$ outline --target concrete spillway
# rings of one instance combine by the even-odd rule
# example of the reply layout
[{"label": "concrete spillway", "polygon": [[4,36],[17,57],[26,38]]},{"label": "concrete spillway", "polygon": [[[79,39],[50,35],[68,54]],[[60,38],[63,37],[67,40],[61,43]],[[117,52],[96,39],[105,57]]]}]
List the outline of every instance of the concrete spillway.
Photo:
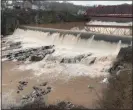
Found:
[{"label": "concrete spillway", "polygon": [[25,29],[37,31],[48,32],[50,32],[50,34],[55,33],[60,33],[61,35],[70,34],[77,36],[79,33],[81,38],[81,39],[85,39],[92,38],[90,37],[94,35],[94,37],[95,35],[94,40],[102,40],[108,42],[117,43],[121,40],[122,43],[125,44],[131,44],[132,38],[132,36],[126,36],[112,35],[103,34],[91,32],[82,32],[78,31],[66,30],[60,29],[46,28],[38,27],[24,26],[20,26],[20,29]]}]

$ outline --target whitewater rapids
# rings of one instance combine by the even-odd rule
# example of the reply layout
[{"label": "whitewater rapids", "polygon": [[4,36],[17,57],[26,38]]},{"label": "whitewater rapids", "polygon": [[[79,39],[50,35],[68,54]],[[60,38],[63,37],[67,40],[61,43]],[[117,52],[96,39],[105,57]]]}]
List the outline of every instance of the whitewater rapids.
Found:
[{"label": "whitewater rapids", "polygon": [[[108,70],[111,67],[112,63],[115,59],[121,47],[124,47],[128,45],[126,45],[121,43],[121,40],[117,43],[113,43],[102,41],[95,41],[94,39],[94,35],[89,38],[90,39],[85,40],[80,38],[80,34],[76,36],[69,34],[64,35],[60,35],[60,33],[55,33],[51,34],[48,32],[42,32],[29,30],[17,29],[16,30],[13,35],[8,36],[6,39],[10,42],[21,42],[22,46],[20,49],[24,49],[38,47],[49,45],[55,45],[55,51],[52,55],[52,57],[56,59],[55,61],[51,60],[47,60],[50,56],[46,56],[42,61],[36,62],[25,62],[24,64],[20,65],[16,68],[14,69],[27,70],[32,70],[35,75],[38,76],[44,74],[49,78],[56,79],[61,78],[68,79],[72,77],[81,76],[90,76],[91,78],[103,76],[107,77],[109,75]],[[65,63],[61,64],[58,60],[59,58],[63,58],[70,57],[68,58],[74,57],[78,55],[85,54],[89,54],[89,53],[93,54],[85,59],[84,59],[80,62],[73,63],[69,64],[70,63]],[[89,66],[88,62],[95,58],[96,58],[95,62]],[[11,51],[15,51],[17,49],[15,49]]]}]

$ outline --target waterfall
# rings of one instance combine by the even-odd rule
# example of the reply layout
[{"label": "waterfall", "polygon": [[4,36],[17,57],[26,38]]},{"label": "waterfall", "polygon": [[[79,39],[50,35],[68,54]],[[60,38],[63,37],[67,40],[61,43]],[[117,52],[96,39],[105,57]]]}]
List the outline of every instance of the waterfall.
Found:
[{"label": "waterfall", "polygon": [[130,45],[131,47],[132,45],[132,40]]},{"label": "waterfall", "polygon": [[121,48],[121,45],[122,43],[120,39],[119,41],[116,48],[115,52],[116,56],[119,52]]},{"label": "waterfall", "polygon": [[60,38],[60,43],[63,44],[64,39],[64,35],[61,35]]},{"label": "waterfall", "polygon": [[92,37],[87,40],[87,45],[90,47],[91,44],[94,39],[94,36],[96,35],[92,35]]},{"label": "waterfall", "polygon": [[75,37],[77,37],[77,44],[78,44],[80,40],[80,35],[82,34],[79,34]]},{"label": "waterfall", "polygon": [[[95,35],[90,36],[88,40],[86,39],[82,39],[80,35],[81,35],[81,33],[76,35],[70,34],[66,34],[54,33],[50,34],[49,32],[45,32],[35,31],[27,30],[25,33],[25,31],[21,29],[17,29],[13,35],[11,35],[15,37],[14,38],[12,37],[9,38],[12,39],[15,41],[20,41],[25,42],[22,44],[23,48],[30,48],[47,45],[55,45],[59,47],[60,48],[66,48],[73,49],[74,51],[78,50],[85,51],[92,51],[97,53],[98,52],[103,53],[101,52],[108,53],[118,53],[120,49],[121,45],[122,47],[125,45],[121,44],[121,41],[118,42],[120,43],[105,42],[107,41],[98,40],[94,40]],[[16,39],[19,35],[20,37]],[[113,51],[116,50],[115,52]],[[23,34],[20,34],[21,33]]]}]

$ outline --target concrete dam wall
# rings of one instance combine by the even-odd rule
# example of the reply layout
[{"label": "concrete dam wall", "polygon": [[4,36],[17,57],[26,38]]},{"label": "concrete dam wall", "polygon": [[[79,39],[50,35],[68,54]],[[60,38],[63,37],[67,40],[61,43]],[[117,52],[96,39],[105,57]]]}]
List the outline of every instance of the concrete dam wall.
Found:
[{"label": "concrete dam wall", "polygon": [[55,33],[60,33],[60,35],[70,34],[76,36],[78,36],[82,39],[88,39],[92,37],[92,35],[93,37],[94,35],[93,40],[97,40],[100,41],[100,40],[113,43],[117,43],[120,42],[124,44],[128,44],[130,45],[132,41],[132,36],[125,36],[111,35],[97,33],[91,32],[83,32],[77,31],[67,30],[59,29],[47,28],[37,27],[25,26],[21,26],[18,28],[26,30],[40,31],[43,32],[49,32],[50,34]]}]

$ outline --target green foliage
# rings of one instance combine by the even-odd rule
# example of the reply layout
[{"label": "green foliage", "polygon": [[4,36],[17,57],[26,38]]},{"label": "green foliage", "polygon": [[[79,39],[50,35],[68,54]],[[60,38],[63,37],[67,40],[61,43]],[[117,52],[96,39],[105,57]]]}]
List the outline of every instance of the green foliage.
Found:
[{"label": "green foliage", "polygon": [[[2,12],[2,35],[3,33],[6,34],[10,34],[10,32],[13,32],[17,24],[16,20],[17,21],[18,20],[20,25],[29,24],[41,24],[50,23],[67,22],[72,22],[83,21],[85,19],[84,16],[80,15],[75,15],[67,11],[54,11],[48,10],[50,11],[36,10],[31,10],[27,11],[19,9],[15,9],[11,10],[7,9],[3,11]],[[60,18],[57,17],[60,16]]]}]

